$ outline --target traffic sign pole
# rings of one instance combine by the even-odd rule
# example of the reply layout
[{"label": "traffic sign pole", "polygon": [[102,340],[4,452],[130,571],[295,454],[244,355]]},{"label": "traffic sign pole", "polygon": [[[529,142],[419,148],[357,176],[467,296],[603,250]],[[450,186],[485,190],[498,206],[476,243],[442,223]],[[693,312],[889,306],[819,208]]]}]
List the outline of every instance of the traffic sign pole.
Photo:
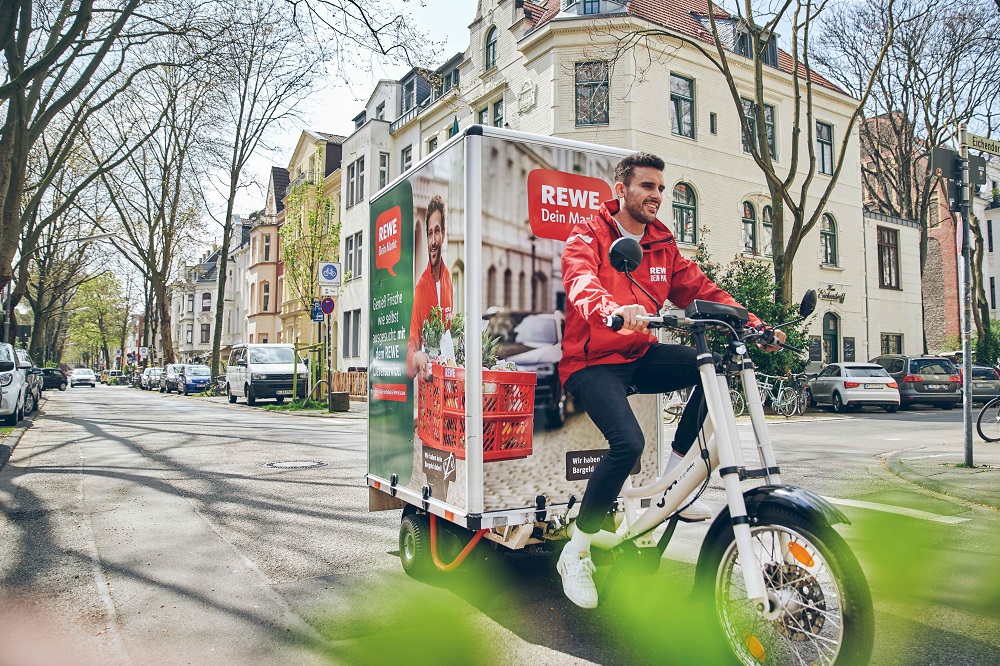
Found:
[{"label": "traffic sign pole", "polygon": [[962,297],[963,307],[962,345],[964,376],[962,385],[963,395],[964,445],[965,461],[967,467],[973,467],[972,405],[971,387],[972,383],[971,326],[972,314],[971,289],[970,234],[969,216],[971,212],[969,158],[966,125],[959,125],[961,184],[962,249],[962,257],[964,280]]}]

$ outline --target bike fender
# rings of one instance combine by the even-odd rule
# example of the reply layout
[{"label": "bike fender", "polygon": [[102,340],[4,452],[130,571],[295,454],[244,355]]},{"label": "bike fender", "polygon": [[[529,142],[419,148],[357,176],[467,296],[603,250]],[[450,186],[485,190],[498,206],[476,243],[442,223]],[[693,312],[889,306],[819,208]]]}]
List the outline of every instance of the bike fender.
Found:
[{"label": "bike fender", "polygon": [[[850,525],[850,520],[838,509],[825,499],[806,489],[789,485],[774,486],[764,485],[747,490],[743,495],[751,528],[758,523],[760,514],[766,512],[768,508],[777,508],[796,514],[813,523],[825,527],[841,523]],[[733,529],[729,507],[727,505],[714,520],[705,537],[703,544],[714,544],[721,531]],[[702,584],[713,584],[711,578],[715,572],[704,571],[707,548],[703,547],[700,555],[696,572],[696,587]]]}]

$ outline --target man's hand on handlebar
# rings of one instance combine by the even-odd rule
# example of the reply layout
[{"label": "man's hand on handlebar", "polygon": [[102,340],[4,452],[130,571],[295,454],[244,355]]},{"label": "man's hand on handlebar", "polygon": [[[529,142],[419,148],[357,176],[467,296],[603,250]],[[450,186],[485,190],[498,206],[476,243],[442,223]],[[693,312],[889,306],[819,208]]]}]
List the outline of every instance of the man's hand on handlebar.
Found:
[{"label": "man's hand on handlebar", "polygon": [[[771,334],[763,338],[761,342],[757,344],[763,351],[773,352],[780,351],[782,347],[781,346],[786,340],[786,334],[780,330],[766,327],[762,330]],[[770,337],[777,344],[767,344],[764,340]]]},{"label": "man's hand on handlebar", "polygon": [[641,321],[637,321],[637,317],[642,316],[648,316],[646,309],[640,305],[634,304],[632,305],[625,305],[619,307],[611,313],[611,317],[619,316],[623,319],[623,324],[621,328],[642,333],[648,333],[648,322]]}]

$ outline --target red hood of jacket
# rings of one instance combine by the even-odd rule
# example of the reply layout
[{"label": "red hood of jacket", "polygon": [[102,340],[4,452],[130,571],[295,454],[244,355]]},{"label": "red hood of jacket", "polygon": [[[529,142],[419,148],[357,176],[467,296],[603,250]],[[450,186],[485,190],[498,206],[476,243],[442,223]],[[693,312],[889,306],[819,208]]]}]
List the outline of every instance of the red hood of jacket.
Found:
[{"label": "red hood of jacket", "polygon": [[[631,275],[657,302],[635,287],[626,276],[613,268],[608,259],[609,246],[622,235],[613,216],[619,209],[618,200],[603,203],[598,213],[589,220],[576,224],[567,240],[562,260],[563,282],[568,302],[560,374],[563,383],[575,372],[587,366],[630,362],[642,356],[656,339],[654,335],[625,330],[616,332],[607,327],[604,319],[620,306],[638,304],[655,314],[667,301],[683,309],[694,300],[705,300],[739,306],[731,296],[708,279],[696,264],[681,254],[670,230],[658,219],[647,225],[640,243],[643,249],[643,262]],[[751,313],[751,322],[758,327],[762,323]]]}]

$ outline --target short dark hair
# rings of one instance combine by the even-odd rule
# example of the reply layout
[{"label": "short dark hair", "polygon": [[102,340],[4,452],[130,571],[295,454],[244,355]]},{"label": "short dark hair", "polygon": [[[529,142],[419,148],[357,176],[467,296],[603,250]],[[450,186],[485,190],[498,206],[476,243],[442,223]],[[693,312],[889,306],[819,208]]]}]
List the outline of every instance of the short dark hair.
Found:
[{"label": "short dark hair", "polygon": [[443,231],[445,228],[445,205],[443,200],[439,195],[435,195],[429,202],[426,210],[425,223],[425,230],[429,235],[429,220],[433,212],[438,211],[441,217],[441,226]]},{"label": "short dark hair", "polygon": [[627,186],[632,178],[634,167],[651,167],[663,172],[665,164],[663,160],[657,156],[650,153],[641,152],[637,152],[622,158],[615,167],[614,174],[615,182],[621,182]]}]

